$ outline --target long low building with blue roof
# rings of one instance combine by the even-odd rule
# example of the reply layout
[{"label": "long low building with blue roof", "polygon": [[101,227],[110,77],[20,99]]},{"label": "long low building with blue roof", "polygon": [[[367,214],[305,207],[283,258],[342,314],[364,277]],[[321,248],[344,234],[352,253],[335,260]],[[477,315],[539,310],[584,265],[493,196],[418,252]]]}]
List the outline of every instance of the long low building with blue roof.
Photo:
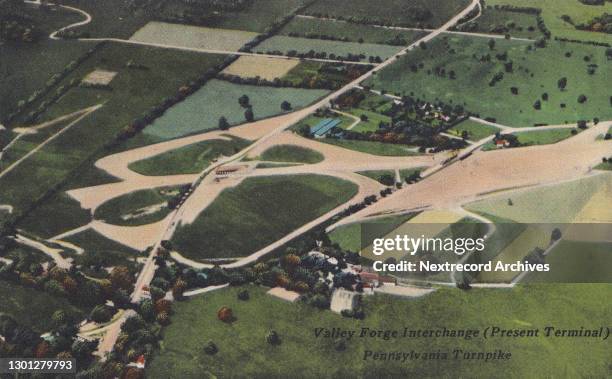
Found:
[{"label": "long low building with blue roof", "polygon": [[317,138],[321,138],[325,137],[330,130],[337,126],[341,123],[341,119],[328,119],[330,118],[322,120],[311,129],[311,136]]}]

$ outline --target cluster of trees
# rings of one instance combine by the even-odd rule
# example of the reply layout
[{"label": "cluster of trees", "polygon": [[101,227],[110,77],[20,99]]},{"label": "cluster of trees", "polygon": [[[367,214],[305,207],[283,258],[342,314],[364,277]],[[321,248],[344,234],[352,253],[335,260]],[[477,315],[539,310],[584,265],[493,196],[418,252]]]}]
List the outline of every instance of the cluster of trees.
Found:
[{"label": "cluster of trees", "polygon": [[309,71],[303,73],[303,77],[299,80],[289,80],[277,78],[270,80],[258,77],[249,78],[245,78],[235,75],[221,73],[216,77],[221,80],[225,80],[237,84],[252,85],[282,88],[326,89],[331,90],[339,89],[343,85],[359,77],[372,67],[365,65],[344,64],[342,63],[328,62],[330,63],[322,63],[319,69],[315,72]]},{"label": "cluster of trees", "polygon": [[601,5],[605,5],[605,2],[610,0],[577,0],[586,5],[595,5],[599,6]]},{"label": "cluster of trees", "polygon": [[600,16],[594,18],[586,23],[575,25],[576,29],[590,31],[595,32],[612,33],[612,14],[605,13]]},{"label": "cluster of trees", "polygon": [[329,54],[325,52],[316,52],[314,49],[304,53],[296,50],[289,50],[284,53],[279,50],[270,50],[265,52],[268,55],[272,55],[294,57],[302,59],[310,58],[311,59],[326,59],[347,62],[360,62],[366,58],[370,63],[380,63],[384,60],[379,56],[367,56],[364,54],[355,54],[349,53],[345,55],[338,55],[334,53]]},{"label": "cluster of trees", "polygon": [[[452,106],[439,102],[433,104],[404,95],[400,104],[395,103],[388,109],[382,113],[392,118],[392,124],[381,123],[377,131],[358,132],[350,130],[339,130],[335,133],[330,133],[327,138],[340,138],[350,140],[357,140],[409,145],[414,146],[420,146],[421,151],[425,152],[427,148],[432,148],[436,151],[461,148],[466,144],[462,141],[449,139],[438,134],[455,125],[459,121],[464,120],[466,113],[462,106]],[[340,96],[333,101],[332,106],[342,108],[356,108],[366,98],[362,90],[352,90]],[[308,127],[302,126],[297,132],[306,137],[309,133]]]},{"label": "cluster of trees", "polygon": [[20,324],[20,322],[8,314],[0,313],[0,334],[5,338],[0,340],[0,356],[5,357],[30,358],[43,359],[41,358],[76,359],[76,367],[88,367],[94,360],[93,354],[98,343],[77,338],[79,319],[77,315],[59,309],[51,315],[52,327],[48,334],[43,338],[29,327]]},{"label": "cluster of trees", "polygon": [[129,303],[129,293],[132,289],[134,279],[132,274],[126,266],[117,266],[113,269],[108,278],[97,281],[92,280],[86,277],[73,266],[68,270],[58,267],[54,263],[50,263],[46,271],[40,263],[23,258],[18,258],[9,263],[0,263],[0,278],[12,282],[46,292],[54,296],[64,297],[74,304],[89,306],[103,304],[109,299],[119,306],[124,306]]},{"label": "cluster of trees", "polygon": [[[554,38],[556,41],[567,42],[577,43],[595,46],[607,47],[611,47],[610,43],[597,41],[591,41],[572,39],[567,38],[563,37],[559,37],[555,36]],[[610,58],[611,54],[605,54]]]},{"label": "cluster of trees", "polygon": [[406,9],[402,9],[399,13],[411,15],[411,20],[406,19],[406,21],[394,22],[382,18],[369,16],[370,17],[349,16],[330,14],[319,12],[302,12],[305,14],[313,17],[334,19],[348,22],[356,24],[367,25],[393,26],[404,27],[412,27],[433,29],[434,25],[430,21],[433,17],[433,12],[429,9],[424,7],[407,5]]},{"label": "cluster of trees", "polygon": [[[329,35],[310,32],[303,33],[297,32],[291,32],[287,34],[291,37],[326,40],[345,42],[353,42],[364,43],[364,39],[360,37],[361,38],[354,39],[348,36]],[[382,40],[375,42],[378,44],[383,44],[395,46],[405,46],[409,44],[409,39],[403,34],[399,33],[392,38],[387,40]]]}]

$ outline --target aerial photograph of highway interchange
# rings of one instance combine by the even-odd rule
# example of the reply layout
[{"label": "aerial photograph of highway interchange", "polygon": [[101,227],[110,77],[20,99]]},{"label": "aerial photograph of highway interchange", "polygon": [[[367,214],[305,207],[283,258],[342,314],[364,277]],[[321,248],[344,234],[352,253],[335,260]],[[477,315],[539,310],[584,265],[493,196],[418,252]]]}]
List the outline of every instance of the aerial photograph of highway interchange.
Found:
[{"label": "aerial photograph of highway interchange", "polygon": [[[35,366],[0,373],[0,377],[155,378],[462,378],[603,378],[612,376],[612,303],[612,1],[601,0],[0,0],[0,370],[22,360],[71,362],[70,372],[37,373]],[[466,243],[447,248],[400,249],[402,237]]]}]

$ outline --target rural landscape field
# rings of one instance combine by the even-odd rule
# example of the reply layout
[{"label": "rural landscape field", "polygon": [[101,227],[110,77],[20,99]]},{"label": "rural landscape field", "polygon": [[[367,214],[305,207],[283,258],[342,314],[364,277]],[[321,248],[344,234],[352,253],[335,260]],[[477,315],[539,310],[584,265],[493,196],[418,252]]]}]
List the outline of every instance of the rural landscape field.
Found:
[{"label": "rural landscape field", "polygon": [[[1,377],[152,378],[322,378],[471,377],[475,378],[612,377],[610,335],[612,271],[612,2],[601,0],[0,0],[0,359]],[[69,372],[55,367],[48,374],[20,364],[28,359],[71,363]]]}]

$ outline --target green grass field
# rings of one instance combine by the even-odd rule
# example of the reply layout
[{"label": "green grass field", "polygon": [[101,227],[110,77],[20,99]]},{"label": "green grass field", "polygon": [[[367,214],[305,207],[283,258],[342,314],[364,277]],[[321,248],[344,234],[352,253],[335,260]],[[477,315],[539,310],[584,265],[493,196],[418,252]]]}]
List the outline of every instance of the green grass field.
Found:
[{"label": "green grass field", "polygon": [[290,51],[295,51],[298,53],[307,53],[311,51],[318,53],[326,53],[329,59],[331,54],[335,54],[335,56],[346,56],[350,54],[357,55],[363,55],[365,58],[361,61],[367,61],[370,56],[378,56],[384,60],[398,52],[402,47],[368,43],[346,42],[304,38],[284,36],[273,36],[255,47],[254,51],[264,53],[279,51],[285,55]]},{"label": "green grass field", "polygon": [[0,44],[0,97],[0,121],[13,112],[19,101],[28,99],[37,90],[42,89],[47,81],[55,74],[61,71],[72,61],[78,58],[95,45],[95,43],[70,41],[51,41],[46,36],[53,31],[63,26],[80,21],[82,16],[74,12],[60,9],[44,12],[33,6],[28,6],[27,15],[32,18],[32,23],[38,26],[44,35],[40,40],[34,43],[8,43]]},{"label": "green grass field", "polygon": [[72,305],[65,299],[53,296],[48,293],[1,280],[0,283],[0,313],[8,314],[12,316],[22,325],[30,327],[38,333],[44,333],[49,331],[52,326],[52,322],[51,315],[58,310],[62,310],[73,313],[79,317],[85,317],[87,310],[76,307]]},{"label": "green grass field", "polygon": [[612,163],[610,162],[603,162],[601,163],[595,167],[595,169],[607,171],[612,171]]},{"label": "green grass field", "polygon": [[314,150],[293,145],[277,145],[263,152],[260,159],[264,161],[299,163],[307,163],[311,164],[318,163],[324,160],[323,155]]},{"label": "green grass field", "polygon": [[[526,189],[517,193],[499,195],[473,203],[468,204],[467,208],[478,213],[484,213],[523,223],[571,223],[579,212],[600,188],[611,180],[610,175],[600,175],[595,177],[586,178],[552,186],[548,186],[532,189]],[[508,205],[508,199],[512,200],[512,205]]]},{"label": "green grass field", "polygon": [[373,232],[372,238],[382,237],[391,232],[416,215],[412,214],[406,214],[408,215],[392,216],[386,217],[372,222],[360,223],[354,223],[342,226],[330,232],[329,237],[332,242],[338,244],[342,249],[355,252],[359,252],[367,246],[371,240],[369,232],[368,238],[364,238],[365,242],[362,242],[362,228],[366,227]]},{"label": "green grass field", "polygon": [[[375,2],[367,0],[319,0],[305,10],[307,14],[321,14],[336,18],[339,17],[359,19],[374,24],[405,26],[417,26],[436,27],[445,23],[467,6],[469,2],[465,0],[380,0]],[[430,17],[426,17],[420,20],[415,16],[415,9],[428,10]]]},{"label": "green grass field", "polygon": [[[561,129],[555,129],[536,131],[523,132],[515,133],[521,145],[520,147],[526,146],[554,144],[573,136],[571,128],[563,128]],[[489,142],[482,147],[484,151],[496,150],[497,148],[493,142]]]},{"label": "green grass field", "polygon": [[383,184],[385,184],[380,181],[381,176],[386,175],[388,175],[392,177],[395,182],[395,172],[392,170],[373,170],[371,171],[366,171],[356,172],[359,174],[380,182]]},{"label": "green grass field", "polygon": [[144,225],[156,222],[161,220],[172,211],[167,205],[167,201],[179,194],[179,187],[161,187],[163,188],[150,189],[138,191],[110,200],[95,210],[94,218],[98,219],[110,224],[128,226]]},{"label": "green grass field", "polygon": [[516,134],[520,143],[527,146],[532,145],[538,145],[553,144],[559,142],[572,136],[571,130],[573,129],[566,128],[562,129],[555,129],[540,131],[536,131],[517,133]]},{"label": "green grass field", "polygon": [[508,34],[513,37],[535,39],[540,38],[543,36],[537,25],[537,16],[529,14],[509,11],[487,7],[479,18],[472,22],[463,25],[457,30],[483,33],[504,34]]},{"label": "green grass field", "polygon": [[609,283],[612,279],[612,272],[608,269],[612,263],[612,243],[607,243],[562,241],[554,249],[550,251],[546,258],[546,262],[550,264],[550,272],[545,272],[531,273],[524,280],[530,282],[567,283]]},{"label": "green grass field", "polygon": [[536,3],[531,0],[489,0],[485,3],[492,6],[499,5],[512,5],[522,7],[534,7],[542,9],[542,16],[547,27],[551,32],[554,37],[558,37],[588,41],[605,42],[610,43],[610,36],[604,33],[597,33],[586,31],[576,30],[574,26],[562,20],[561,16],[566,15],[570,15],[575,24],[584,23],[604,13],[612,14],[612,3],[606,2],[601,6],[594,6],[586,5],[577,0],[538,0]]},{"label": "green grass field", "polygon": [[[0,171],[5,169],[34,149],[77,119],[77,117],[72,117],[58,122],[45,128],[38,130],[31,134],[24,134],[12,144],[9,148],[5,150],[1,160],[0,161]],[[6,131],[10,133],[11,132],[8,128]]]},{"label": "green grass field", "polygon": [[[119,72],[111,83],[112,91],[99,90],[79,87],[72,89],[55,104],[41,117],[42,121],[48,120],[77,111],[83,107],[99,103],[105,103],[103,107],[82,120],[28,159],[0,180],[0,191],[3,195],[3,203],[9,203],[15,206],[17,215],[27,209],[50,189],[62,183],[73,173],[72,178],[78,182],[81,177],[92,176],[84,173],[88,168],[96,170],[92,165],[96,158],[109,153],[104,149],[104,145],[114,140],[117,133],[150,108],[161,103],[165,98],[175,95],[180,86],[203,75],[207,70],[222,61],[223,55],[211,55],[117,44],[107,44],[60,82],[58,86],[65,85],[74,79],[79,80],[97,68]],[[136,63],[146,65],[150,70],[128,69],[125,64],[131,60]],[[55,211],[65,213],[60,208]],[[70,182],[65,185],[70,188]],[[92,164],[85,164],[89,160]]]},{"label": "green grass field", "polygon": [[158,138],[169,139],[205,131],[217,128],[219,118],[223,116],[233,125],[246,122],[244,115],[245,109],[240,106],[238,99],[245,94],[250,98],[250,102],[256,119],[264,118],[283,113],[281,106],[282,101],[289,101],[295,110],[308,105],[329,92],[322,90],[318,90],[287,88],[277,88],[234,84],[226,81],[216,80],[211,80],[200,90],[169,110],[151,125],[144,129],[144,133]]},{"label": "green grass field", "polygon": [[[121,0],[108,0],[101,2],[94,0],[66,0],[61,3],[76,7],[88,13],[92,16],[92,21],[85,25],[71,29],[85,36],[96,38],[122,38],[127,39],[150,19],[150,15],[141,9],[131,8],[129,3]],[[79,20],[84,19],[79,14]]]},{"label": "green grass field", "polygon": [[370,154],[384,156],[407,156],[418,155],[419,153],[414,151],[414,147],[405,145],[395,144],[390,144],[372,141],[348,140],[329,138],[323,138],[318,140],[318,141],[329,144],[348,149]]},{"label": "green grass field", "polygon": [[179,226],[172,240],[177,251],[189,258],[196,259],[235,257],[247,256],[270,244],[303,225],[351,199],[357,192],[357,187],[350,182],[325,176],[310,175],[253,178],[246,180],[236,187],[225,191],[199,216],[193,224]]},{"label": "green grass field", "polygon": [[91,221],[91,217],[90,212],[82,208],[78,202],[64,193],[59,193],[46,200],[32,211],[19,223],[19,227],[41,237],[48,238],[59,234],[65,231],[85,225]]},{"label": "green grass field", "polygon": [[492,126],[486,125],[468,119],[451,128],[447,132],[454,135],[461,136],[464,131],[468,131],[468,140],[474,141],[478,141],[485,138],[495,134],[497,132],[501,129]]},{"label": "green grass field", "polygon": [[391,117],[367,110],[359,108],[354,108],[347,110],[347,112],[359,118],[366,117],[366,121],[362,121],[355,126],[352,130],[356,132],[373,132],[379,130],[379,126],[381,122],[385,124],[390,125],[392,120],[391,121]]},{"label": "green grass field", "polygon": [[[340,328],[361,332],[361,328],[403,330],[448,328],[453,329],[482,329],[492,326],[508,329],[543,328],[552,324],[559,328],[598,328],[609,321],[610,306],[601,302],[612,293],[611,285],[524,285],[511,290],[475,289],[468,291],[445,288],[425,297],[413,300],[377,295],[364,298],[365,321],[346,319],[339,315],[303,304],[291,304],[265,294],[265,288],[253,286],[224,289],[175,304],[171,325],[163,330],[163,342],[160,350],[147,367],[147,376],[153,378],[180,377],[184,378],[215,377],[310,377],[327,378],[350,377],[498,377],[502,371],[513,377],[531,377],[578,376],[607,377],[609,350],[606,342],[583,338],[485,338],[464,339],[392,338],[388,340],[356,336],[346,342],[346,350],[338,351],[334,348],[335,338],[315,338],[315,328]],[[363,359],[365,350],[380,352],[450,352],[454,349],[469,351],[492,351],[498,349],[512,352],[512,359],[485,363],[475,360],[439,360],[377,361]],[[229,306],[237,320],[230,324],[217,320],[216,313],[221,306]],[[280,345],[272,346],[264,340],[269,330],[276,330],[281,340]],[[217,345],[219,352],[211,357],[202,348],[211,340]],[[249,289],[250,301],[239,301],[236,295],[243,288]]]},{"label": "green grass field", "polygon": [[[405,94],[431,101],[440,100],[448,103],[464,105],[466,109],[479,114],[481,118],[492,117],[499,123],[514,126],[532,126],[539,123],[558,124],[597,117],[608,120],[612,115],[612,107],[609,102],[609,95],[601,84],[602,80],[612,74],[612,68],[605,55],[607,49],[585,45],[549,41],[547,47],[527,50],[528,42],[497,40],[493,51],[489,48],[487,39],[458,36],[440,38],[430,42],[425,50],[419,49],[403,57],[365,82],[376,89],[384,89],[391,93]],[[503,79],[492,86],[488,85],[497,73],[503,73]],[[567,78],[567,86],[562,92],[558,87],[558,81],[563,77]],[[512,73],[505,72],[504,64],[513,61]],[[587,101],[581,104],[578,99],[581,94],[587,96]],[[444,77],[436,74],[436,68],[445,70]],[[596,69],[592,76],[587,72],[590,66]],[[511,94],[512,86],[517,88],[518,95]],[[540,102],[541,110],[534,109],[536,101]],[[490,61],[481,61],[482,56],[491,57]],[[456,79],[450,79],[451,71],[455,71]],[[506,61],[498,59],[497,55],[503,58],[507,54]]]},{"label": "green grass field", "polygon": [[227,51],[238,51],[239,49],[258,35],[258,33],[234,30],[201,27],[189,25],[176,24],[161,22],[150,22],[133,35],[130,40],[141,42],[200,49],[218,50]]},{"label": "green grass field", "polygon": [[344,39],[348,42],[360,42],[378,44],[388,44],[399,45],[398,41],[405,41],[404,45],[408,45],[425,34],[419,31],[405,30],[397,30],[389,29],[367,25],[361,25],[347,22],[310,18],[296,17],[281,30],[279,34],[284,35],[296,34],[302,37],[318,35],[333,36],[340,39]]},{"label": "green grass field", "polygon": [[253,0],[243,12],[225,12],[222,17],[212,22],[210,26],[222,28],[234,29],[251,31],[260,33],[265,31],[271,24],[281,19],[305,3],[305,0]]},{"label": "green grass field", "polygon": [[249,145],[248,141],[233,137],[228,140],[210,140],[190,145],[174,150],[143,160],[135,162],[129,165],[130,169],[143,175],[152,176],[176,175],[181,174],[195,174],[200,172],[210,165],[212,161],[220,156],[231,156]]}]

